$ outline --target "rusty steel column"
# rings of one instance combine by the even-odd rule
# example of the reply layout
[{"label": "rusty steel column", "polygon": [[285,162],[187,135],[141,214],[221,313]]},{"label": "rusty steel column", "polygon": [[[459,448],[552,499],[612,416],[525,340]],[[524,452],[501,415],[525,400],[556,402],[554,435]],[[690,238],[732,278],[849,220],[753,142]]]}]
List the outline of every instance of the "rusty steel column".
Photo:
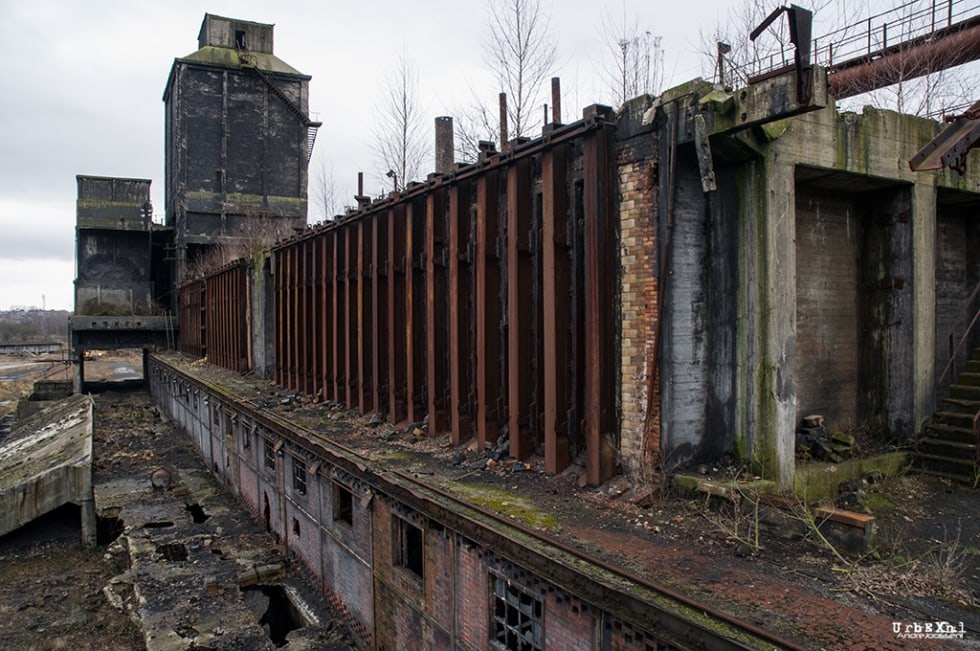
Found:
[{"label": "rusty steel column", "polygon": [[374,409],[375,401],[374,379],[375,377],[372,365],[373,354],[372,321],[372,307],[373,285],[371,269],[373,263],[372,252],[372,227],[368,217],[364,217],[357,222],[358,238],[358,330],[358,375],[360,379],[358,397],[361,413],[366,413]]},{"label": "rusty steel column", "polygon": [[499,417],[498,404],[501,397],[501,352],[499,344],[499,327],[501,322],[499,261],[496,248],[499,233],[498,196],[498,171],[490,168],[477,181],[477,193],[474,272],[475,282],[475,300],[474,317],[476,321],[475,333],[477,422],[476,426],[479,444],[496,441],[499,433]]},{"label": "rusty steel column", "polygon": [[427,235],[426,222],[426,204],[422,198],[416,197],[411,200],[409,208],[411,217],[408,224],[410,232],[408,237],[411,243],[411,252],[407,257],[410,269],[407,281],[411,286],[411,299],[406,306],[413,334],[408,362],[411,368],[411,375],[409,409],[413,412],[408,416],[411,422],[422,422],[428,405],[427,390],[426,350],[425,267],[425,252]]},{"label": "rusty steel column", "polygon": [[274,334],[275,344],[275,383],[279,386],[285,386],[285,355],[283,329],[284,314],[283,259],[283,249],[274,250],[273,267],[275,275],[274,305],[275,319],[275,330]]},{"label": "rusty steel column", "polygon": [[323,376],[322,381],[324,401],[335,399],[333,343],[333,317],[332,236],[332,231],[328,230],[321,233],[319,237],[320,259],[320,272],[323,316],[320,337],[322,344],[322,370]]},{"label": "rusty steel column", "polygon": [[299,385],[296,364],[297,359],[296,350],[296,247],[290,244],[287,248],[286,289],[288,293],[289,308],[286,314],[286,344],[289,348],[288,354],[289,362],[289,381],[286,386],[292,392]]},{"label": "rusty steel column", "polygon": [[405,207],[405,242],[404,246],[405,274],[405,326],[403,336],[406,364],[405,398],[406,410],[406,418],[411,424],[422,419],[416,408],[416,375],[418,370],[415,363],[415,343],[416,336],[421,335],[421,330],[416,328],[415,314],[414,275],[414,266],[415,246],[423,244],[414,242],[415,229],[415,222],[420,216],[416,214],[414,201],[409,201]]},{"label": "rusty steel column", "polygon": [[308,281],[307,267],[308,263],[307,241],[303,239],[296,243],[295,247],[297,252],[297,276],[298,296],[300,305],[299,316],[295,330],[300,349],[299,362],[299,369],[300,391],[305,395],[309,395],[311,391],[311,371],[309,364],[311,357],[309,334],[309,323],[311,316],[309,308]]},{"label": "rusty steel column", "polygon": [[291,259],[289,272],[291,277],[290,285],[291,297],[291,313],[288,325],[288,336],[292,346],[291,355],[292,359],[291,374],[291,391],[301,391],[301,377],[302,369],[301,358],[300,307],[300,298],[301,290],[299,269],[301,261],[297,245],[294,241],[289,247]]},{"label": "rusty steel column", "polygon": [[406,353],[404,345],[407,328],[405,309],[406,305],[406,278],[410,271],[406,264],[405,253],[406,241],[405,204],[397,204],[388,213],[388,247],[389,255],[388,302],[388,327],[386,335],[389,339],[388,347],[389,381],[389,418],[391,423],[401,423],[407,416],[406,394],[407,375],[406,366]]},{"label": "rusty steel column", "polygon": [[342,339],[343,335],[342,304],[343,306],[341,276],[343,272],[343,268],[341,260],[341,232],[339,228],[335,228],[330,231],[331,273],[331,301],[332,339],[331,343],[332,351],[334,390],[334,402],[342,402],[344,398],[343,386],[344,378],[344,373],[342,361],[343,349]]},{"label": "rusty steel column", "polygon": [[445,257],[446,249],[446,186],[438,186],[428,193],[426,207],[426,247],[425,251],[426,307],[426,369],[427,409],[430,433],[439,433],[447,430],[447,397],[446,393],[448,360],[449,353],[447,320],[449,312],[447,308],[447,291]]},{"label": "rusty steel column", "polygon": [[307,271],[308,292],[311,316],[309,336],[310,340],[310,356],[311,394],[318,403],[323,397],[321,382],[322,374],[321,364],[322,360],[319,335],[322,311],[320,303],[319,270],[319,254],[318,241],[316,235],[311,235],[307,241],[307,254],[308,258]]},{"label": "rusty steel column", "polygon": [[[587,453],[587,482],[596,487],[611,477],[615,468],[615,451],[611,444],[604,441],[606,435],[613,435],[615,427],[615,385],[613,359],[615,332],[613,325],[615,264],[612,195],[615,187],[611,164],[612,128],[605,126],[586,135],[584,145],[584,222],[583,226],[585,278],[584,296],[585,322],[585,434]],[[593,106],[586,110],[586,117],[604,121],[611,109],[601,106]]]},{"label": "rusty steel column", "polygon": [[565,146],[559,145],[544,152],[542,159],[542,286],[543,334],[542,338],[543,356],[543,432],[545,451],[545,471],[552,474],[560,472],[570,464],[570,458],[567,417],[569,397],[568,373],[569,353],[569,331],[572,321],[569,308],[568,289],[571,285],[566,234],[567,202]]},{"label": "rusty steel column", "polygon": [[531,232],[533,221],[531,204],[532,160],[525,156],[514,161],[507,169],[507,225],[506,229],[507,249],[507,406],[510,456],[525,460],[533,452],[532,421],[536,416],[531,413],[531,397],[534,378],[532,360],[534,348],[531,336],[536,316],[532,308],[533,270]]},{"label": "rusty steel column", "polygon": [[451,185],[449,193],[448,256],[449,330],[449,415],[452,444],[458,445],[472,437],[472,422],[468,407],[471,391],[472,366],[469,359],[469,351],[473,348],[468,334],[471,322],[470,301],[471,289],[468,258],[470,238],[470,206],[468,186],[461,182]]},{"label": "rusty steel column", "polygon": [[371,335],[373,352],[372,361],[372,373],[374,380],[374,404],[377,411],[387,411],[389,378],[388,373],[388,339],[386,330],[387,322],[387,285],[389,273],[388,267],[387,230],[387,212],[374,212],[371,223],[372,237],[372,293]]},{"label": "rusty steel column", "polygon": [[321,402],[327,400],[328,393],[327,380],[329,372],[328,363],[328,343],[327,332],[328,310],[326,287],[325,250],[325,234],[320,230],[314,239],[314,248],[316,252],[316,263],[314,269],[316,281],[316,308],[318,317],[316,330],[314,334],[317,340],[317,350],[319,358],[317,364],[318,377],[317,384]]},{"label": "rusty steel column", "polygon": [[343,401],[347,409],[354,409],[354,386],[357,380],[355,364],[356,358],[356,343],[354,339],[356,332],[356,316],[354,312],[354,266],[352,261],[354,230],[350,224],[341,226],[342,238],[342,254],[343,304],[342,311],[344,322],[344,327],[342,343],[343,351],[344,379]]}]

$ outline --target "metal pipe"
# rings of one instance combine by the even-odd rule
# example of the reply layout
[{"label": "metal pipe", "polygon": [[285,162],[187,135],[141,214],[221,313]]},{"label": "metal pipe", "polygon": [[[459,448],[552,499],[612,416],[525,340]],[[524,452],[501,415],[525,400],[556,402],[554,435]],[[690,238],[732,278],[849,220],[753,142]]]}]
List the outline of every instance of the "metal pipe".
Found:
[{"label": "metal pipe", "polygon": [[552,124],[561,124],[561,102],[560,81],[560,77],[554,77],[551,79],[552,101]]},{"label": "metal pipe", "polygon": [[918,39],[896,45],[874,53],[875,58],[864,56],[841,63],[828,77],[829,94],[838,99],[842,99],[942,70],[980,59],[980,23],[966,27],[955,26],[936,33],[943,35],[929,41]]}]

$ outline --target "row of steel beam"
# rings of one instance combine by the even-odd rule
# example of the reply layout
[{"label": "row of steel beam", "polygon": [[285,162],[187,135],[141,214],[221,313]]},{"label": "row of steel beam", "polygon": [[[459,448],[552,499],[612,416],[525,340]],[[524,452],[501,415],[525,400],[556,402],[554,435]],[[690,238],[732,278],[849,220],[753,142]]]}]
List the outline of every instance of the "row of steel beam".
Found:
[{"label": "row of steel beam", "polygon": [[[614,127],[603,107],[596,107],[582,122],[554,128],[538,141],[514,143],[505,151],[484,153],[479,162],[374,202],[367,201],[342,219],[322,224],[273,248],[271,269],[275,340],[274,381],[283,387],[366,413],[383,412],[392,424],[428,421],[429,432],[449,432],[455,445],[476,437],[480,445],[491,445],[507,434],[509,455],[521,459],[540,453],[549,472],[559,472],[578,456],[585,461],[588,481],[596,486],[613,474],[613,447],[602,443],[616,432],[616,242]],[[244,290],[233,277],[234,267],[208,279],[203,304],[208,361],[233,369],[241,342],[247,350],[248,320],[240,310]]]}]

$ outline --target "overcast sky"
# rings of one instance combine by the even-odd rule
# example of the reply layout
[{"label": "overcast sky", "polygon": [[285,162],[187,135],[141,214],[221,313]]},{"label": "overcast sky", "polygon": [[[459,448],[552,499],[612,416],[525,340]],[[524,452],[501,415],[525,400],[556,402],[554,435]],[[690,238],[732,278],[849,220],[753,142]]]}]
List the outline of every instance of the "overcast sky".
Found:
[{"label": "overcast sky", "polygon": [[[419,0],[415,2],[376,0],[317,2],[231,0],[152,2],[125,0],[0,0],[0,237],[0,309],[26,305],[71,310],[73,301],[76,174],[150,179],[156,220],[163,219],[164,109],[162,94],[173,60],[196,51],[199,28],[206,12],[275,25],[275,55],[311,77],[310,111],[323,122],[315,145],[314,164],[328,166],[344,199],[355,192],[357,172],[365,171],[367,194],[376,195],[383,191],[371,140],[385,75],[405,52],[417,69],[424,112],[431,117],[451,115],[477,92],[492,107],[498,90],[485,67],[482,45],[486,34],[486,4],[478,0]],[[589,103],[611,103],[597,72],[598,62],[605,55],[601,28],[604,12],[634,20],[663,39],[666,83],[680,83],[703,73],[702,34],[726,18],[730,1],[608,0],[555,0],[550,9],[550,25],[558,45],[565,122],[574,120]]]}]

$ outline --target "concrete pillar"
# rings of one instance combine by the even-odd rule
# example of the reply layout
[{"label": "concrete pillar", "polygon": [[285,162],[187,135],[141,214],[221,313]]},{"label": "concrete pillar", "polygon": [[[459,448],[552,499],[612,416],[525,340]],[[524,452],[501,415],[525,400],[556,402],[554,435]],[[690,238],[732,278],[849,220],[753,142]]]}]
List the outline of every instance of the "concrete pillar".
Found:
[{"label": "concrete pillar", "polygon": [[913,187],[911,224],[912,232],[912,311],[914,340],[912,346],[914,381],[914,426],[916,434],[920,433],[923,422],[932,415],[935,408],[935,381],[936,376],[934,343],[936,339],[936,218],[936,176],[928,174],[918,176],[918,182]]}]

